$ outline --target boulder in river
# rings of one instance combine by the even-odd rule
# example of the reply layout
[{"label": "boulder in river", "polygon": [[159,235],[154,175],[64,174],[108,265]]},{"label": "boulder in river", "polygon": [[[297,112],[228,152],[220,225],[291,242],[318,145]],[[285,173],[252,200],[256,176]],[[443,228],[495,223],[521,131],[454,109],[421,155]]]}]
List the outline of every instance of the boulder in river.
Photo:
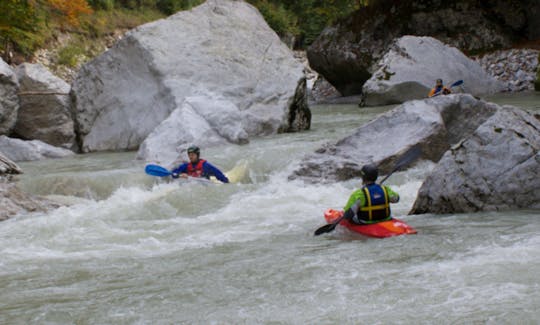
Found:
[{"label": "boulder in river", "polygon": [[430,36],[468,53],[485,52],[511,46],[514,41],[521,40],[526,36],[530,40],[538,39],[540,32],[538,14],[540,10],[540,2],[536,0],[508,1],[474,1],[466,0],[444,1],[409,1],[380,0],[368,2],[369,4],[324,30],[307,50],[309,61],[312,68],[322,75],[345,96],[360,94],[363,85],[378,68],[376,64],[384,55],[393,40],[405,35]]},{"label": "boulder in river", "polygon": [[8,158],[0,151],[0,222],[20,213],[24,213],[41,211],[45,211],[59,205],[44,199],[27,194],[21,191],[11,179],[11,175],[16,174],[21,174],[22,170],[12,161]]},{"label": "boulder in river", "polygon": [[69,95],[70,87],[66,82],[52,74],[48,69],[39,64],[33,64],[25,63],[18,66],[16,70],[20,88],[19,96],[20,98],[20,106],[17,121],[13,133],[18,137],[29,140],[40,140],[51,145],[72,149],[76,148],[74,125],[70,109],[71,103]]},{"label": "boulder in river", "polygon": [[[248,139],[248,134],[243,126],[241,114],[236,105],[227,100],[212,99],[207,96],[187,97],[182,106],[178,108],[152,132],[142,144],[138,154],[138,158],[165,165],[169,164],[177,159],[180,152],[187,148],[188,144],[193,144],[209,146],[223,144],[228,141],[234,143],[246,143]],[[259,124],[254,123],[257,127]]]},{"label": "boulder in river", "polygon": [[2,176],[14,174],[20,174],[23,172],[22,171],[19,166],[15,164],[12,160],[7,157],[0,151],[0,175]]},{"label": "boulder in river", "polygon": [[[190,10],[179,12],[169,18],[143,25],[127,33],[123,39],[105,53],[82,67],[72,87],[77,132],[80,138],[83,152],[106,150],[136,149],[157,126],[165,120],[177,109],[192,111],[174,113],[179,116],[194,114],[226,142],[244,143],[246,138],[242,132],[246,132],[248,136],[309,129],[311,116],[306,99],[306,82],[302,64],[295,60],[293,53],[270,28],[256,8],[243,1],[219,0],[210,0]],[[176,137],[171,145],[188,142],[195,139],[204,143],[204,139],[198,138],[202,132],[187,124],[194,119],[178,122],[182,132],[162,134],[161,138]],[[216,122],[217,117],[229,119],[226,115],[231,113],[238,122],[238,138],[231,134],[230,130],[222,130],[222,124]],[[186,99],[206,97],[209,106],[214,108],[216,112],[200,111]],[[214,104],[216,98],[227,105],[223,107]],[[158,129],[167,133],[173,129],[163,126]],[[148,158],[145,150],[138,154],[143,158]],[[224,123],[225,128],[231,128],[231,123]]]},{"label": "boulder in river", "polygon": [[410,214],[431,213],[437,214],[505,210],[524,208],[540,209],[540,118],[515,107],[504,106],[498,108],[494,114],[477,128],[475,132],[448,150],[422,185]]},{"label": "boulder in river", "polygon": [[51,158],[60,158],[74,155],[74,152],[64,148],[56,147],[50,145],[39,140],[24,141],[24,140],[14,138],[10,138],[2,135],[0,138],[0,151],[4,153],[8,158],[14,161],[30,161]]},{"label": "boulder in river", "polygon": [[448,46],[431,37],[404,36],[395,40],[390,49],[378,63],[378,69],[363,86],[363,104],[369,106],[383,105],[400,103],[413,99],[425,98],[435,83],[436,79],[441,78],[447,86],[458,80],[463,80],[464,84],[459,89],[476,96],[498,92],[504,89],[504,85],[489,75],[477,62],[470,59],[456,48]]},{"label": "boulder in river", "polygon": [[415,145],[420,144],[423,152],[422,158],[437,162],[450,147],[475,132],[476,128],[490,117],[497,109],[497,105],[477,100],[472,96],[463,94],[436,97],[429,99],[409,101],[379,116],[370,122],[357,128],[354,133],[340,140],[334,144],[327,144],[301,160],[299,168],[288,178],[293,179],[299,178],[311,182],[327,182],[342,181],[359,176],[360,168],[367,163],[376,164],[379,168],[382,175],[389,172],[400,155]]},{"label": "boulder in river", "polygon": [[17,115],[19,107],[19,100],[17,95],[18,89],[18,82],[15,73],[11,67],[0,58],[0,135],[9,135],[15,124],[17,119]]}]

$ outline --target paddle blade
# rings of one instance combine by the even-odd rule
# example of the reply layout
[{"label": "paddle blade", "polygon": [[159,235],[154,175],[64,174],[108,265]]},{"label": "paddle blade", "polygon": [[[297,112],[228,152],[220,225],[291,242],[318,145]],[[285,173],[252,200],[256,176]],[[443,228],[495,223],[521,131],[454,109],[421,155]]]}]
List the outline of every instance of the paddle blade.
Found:
[{"label": "paddle blade", "polygon": [[162,166],[149,164],[149,165],[146,166],[145,169],[146,174],[153,176],[163,177],[170,176],[172,173],[170,171],[163,167]]},{"label": "paddle blade", "polygon": [[337,224],[337,223],[335,224],[327,224],[317,229],[314,233],[315,236],[321,235],[321,234],[330,232],[334,230],[336,228]]},{"label": "paddle blade", "polygon": [[455,82],[451,85],[450,84],[450,88],[453,87],[458,86],[462,84],[463,84],[463,80],[459,80]]},{"label": "paddle blade", "polygon": [[421,156],[422,152],[420,145],[416,145],[412,147],[408,150],[408,151],[404,153],[396,163],[394,170],[397,170],[409,164]]}]

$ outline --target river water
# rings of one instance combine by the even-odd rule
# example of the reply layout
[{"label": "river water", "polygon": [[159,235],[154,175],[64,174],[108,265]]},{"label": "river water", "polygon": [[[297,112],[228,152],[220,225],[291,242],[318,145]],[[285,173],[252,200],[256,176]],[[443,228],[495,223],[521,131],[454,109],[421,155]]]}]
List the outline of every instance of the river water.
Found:
[{"label": "river water", "polygon": [[[248,166],[241,183],[227,185],[196,182],[164,182],[143,174],[143,162],[134,160],[134,152],[81,155],[74,158],[21,163],[24,173],[19,182],[23,189],[70,205],[45,214],[36,213],[15,217],[0,224],[0,324],[382,324],[537,324],[540,317],[540,217],[539,211],[523,211],[450,215],[407,215],[423,178],[433,167],[432,163],[422,163],[407,172],[396,173],[386,182],[403,197],[392,211],[418,230],[418,234],[384,239],[364,238],[339,228],[330,234],[314,237],[313,231],[324,224],[323,213],[326,208],[342,208],[350,194],[360,183],[356,180],[326,186],[286,180],[288,176],[302,157],[325,142],[338,139],[350,133],[352,129],[392,107],[358,108],[354,105],[314,106],[312,129],[306,132],[280,135],[254,140],[248,145],[203,149],[202,156],[225,171],[240,165]],[[540,111],[540,94],[493,96],[492,101]]]}]

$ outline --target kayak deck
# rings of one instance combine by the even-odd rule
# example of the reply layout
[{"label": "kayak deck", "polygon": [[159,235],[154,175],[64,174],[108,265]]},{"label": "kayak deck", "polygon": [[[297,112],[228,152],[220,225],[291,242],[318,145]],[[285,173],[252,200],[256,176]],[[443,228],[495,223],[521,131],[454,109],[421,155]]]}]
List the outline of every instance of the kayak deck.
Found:
[{"label": "kayak deck", "polygon": [[[372,237],[382,238],[396,236],[406,234],[417,234],[416,230],[404,222],[393,217],[391,220],[370,224],[362,225],[354,224],[345,219],[340,222],[341,225],[357,233]],[[327,223],[332,223],[344,214],[342,210],[327,209],[324,214]]]}]

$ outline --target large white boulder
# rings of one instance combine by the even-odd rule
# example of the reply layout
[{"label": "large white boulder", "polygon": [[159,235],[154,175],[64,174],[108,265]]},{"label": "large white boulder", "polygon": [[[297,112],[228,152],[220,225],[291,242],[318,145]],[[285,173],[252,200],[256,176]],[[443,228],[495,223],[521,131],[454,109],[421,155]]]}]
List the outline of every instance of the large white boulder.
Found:
[{"label": "large white boulder", "polygon": [[138,158],[168,166],[177,159],[180,152],[190,144],[195,143],[200,146],[210,146],[227,143],[227,141],[235,143],[244,143],[248,141],[248,135],[243,126],[241,114],[236,105],[226,100],[210,99],[206,96],[187,97],[182,106],[178,108],[152,132],[142,144],[138,153]]},{"label": "large white boulder", "polygon": [[0,139],[0,151],[8,158],[13,161],[28,161],[39,160],[49,158],[60,158],[74,155],[74,152],[67,149],[53,146],[39,140],[25,141],[20,139],[10,138],[1,134]]},{"label": "large white boulder", "polygon": [[19,100],[17,95],[18,89],[18,84],[16,75],[12,68],[0,58],[0,135],[9,134],[15,125],[19,106]]},{"label": "large white boulder", "polygon": [[39,64],[33,64],[25,63],[18,66],[16,70],[20,89],[20,106],[18,114],[17,122],[13,131],[16,136],[30,140],[40,140],[51,145],[56,146],[73,149],[76,147],[74,124],[71,112],[71,101],[69,96],[70,86],[65,81],[54,75],[46,68]]},{"label": "large white boulder", "polygon": [[453,89],[477,96],[502,91],[504,87],[503,83],[488,75],[486,71],[475,61],[469,58],[456,48],[444,44],[438,40],[431,37],[404,36],[395,40],[390,49],[378,63],[378,69],[364,85],[362,90],[363,94],[363,104],[370,106],[400,103],[413,99],[425,98],[435,83],[436,79],[441,78],[447,86],[458,80],[463,80],[464,82],[460,89]]},{"label": "large white boulder", "polygon": [[[231,124],[215,122],[221,119],[231,119],[226,115],[231,113],[238,122],[238,133],[247,132],[248,136],[307,129],[310,125],[310,112],[307,106],[303,66],[294,57],[292,52],[269,27],[256,9],[243,1],[219,0],[210,0],[188,11],[180,12],[168,18],[141,26],[130,32],[112,48],[82,68],[72,87],[77,128],[82,144],[82,151],[136,149],[151,132],[175,110],[190,110],[194,112],[175,112],[178,116],[194,114],[207,121],[207,126],[225,140],[240,143],[245,142],[245,136],[236,137],[228,130],[221,130],[224,124],[228,129]],[[178,138],[178,143],[199,139],[201,131],[195,130],[187,124],[194,119],[180,120],[175,121],[183,131],[169,136]],[[228,103],[225,107],[211,106],[216,110],[209,114],[204,105],[193,105],[185,99],[206,96],[210,106],[216,98]],[[165,139],[170,128],[162,127]],[[143,151],[138,155],[144,158],[148,155]]]}]

